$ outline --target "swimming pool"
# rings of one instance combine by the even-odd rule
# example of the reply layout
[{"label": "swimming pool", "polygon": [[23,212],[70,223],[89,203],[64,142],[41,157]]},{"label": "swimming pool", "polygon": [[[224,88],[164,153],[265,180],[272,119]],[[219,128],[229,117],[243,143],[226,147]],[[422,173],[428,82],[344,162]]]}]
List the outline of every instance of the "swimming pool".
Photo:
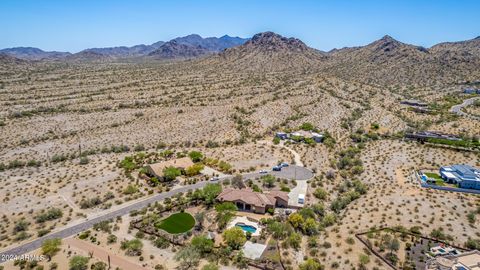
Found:
[{"label": "swimming pool", "polygon": [[245,223],[236,223],[235,226],[240,227],[243,231],[253,233],[255,233],[257,229],[253,226],[244,224]]}]

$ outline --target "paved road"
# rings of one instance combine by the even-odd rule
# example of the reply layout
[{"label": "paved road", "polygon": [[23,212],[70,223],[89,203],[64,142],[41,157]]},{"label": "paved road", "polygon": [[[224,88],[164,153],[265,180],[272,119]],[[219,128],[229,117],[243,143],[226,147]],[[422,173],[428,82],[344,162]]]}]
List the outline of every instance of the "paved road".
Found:
[{"label": "paved road", "polygon": [[480,117],[468,114],[462,111],[463,108],[469,106],[473,104],[475,100],[479,99],[480,97],[476,97],[465,100],[462,104],[459,104],[451,107],[450,112],[456,113],[458,115],[470,118],[477,120],[480,120]]},{"label": "paved road", "polygon": [[[182,192],[184,193],[190,190],[198,189],[203,187],[209,182],[200,182],[195,184],[181,187],[167,192],[158,194],[143,200],[134,203],[117,210],[111,211],[102,215],[85,221],[79,224],[64,228],[42,237],[36,239],[32,241],[4,251],[0,253],[0,263],[5,262],[5,255],[15,255],[19,256],[33,251],[41,247],[41,244],[48,239],[59,238],[63,239],[79,233],[93,227],[94,224],[128,214],[132,211],[141,209],[157,201],[163,200]],[[293,165],[282,169],[280,172],[269,172],[271,174],[281,178],[293,179],[295,177],[300,180],[310,179],[314,175],[311,171],[303,167],[293,166]],[[255,173],[248,173],[243,175],[244,180],[260,177],[265,174]],[[226,180],[231,178],[234,176],[228,176],[220,177],[220,181]]]}]

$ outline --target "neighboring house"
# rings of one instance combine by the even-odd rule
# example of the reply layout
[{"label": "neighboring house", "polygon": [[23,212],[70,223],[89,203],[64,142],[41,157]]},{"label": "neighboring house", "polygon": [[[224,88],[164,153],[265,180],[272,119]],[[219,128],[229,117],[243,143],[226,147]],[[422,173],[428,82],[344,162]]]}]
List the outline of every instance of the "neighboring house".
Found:
[{"label": "neighboring house", "polygon": [[421,141],[425,141],[428,139],[445,139],[455,141],[461,140],[460,138],[454,135],[433,131],[422,131],[418,132],[408,133],[405,134],[405,138],[418,140]]},{"label": "neighboring house", "polygon": [[427,107],[428,105],[429,104],[418,100],[403,100],[405,101],[401,101],[401,105],[402,104],[410,106],[423,107]]},{"label": "neighboring house", "polygon": [[147,174],[160,180],[163,179],[163,170],[168,167],[173,167],[177,168],[181,170],[185,170],[186,168],[191,166],[195,164],[192,161],[189,157],[182,157],[184,158],[174,159],[170,160],[152,164],[146,166],[148,172]]},{"label": "neighboring house", "polygon": [[318,133],[312,132],[311,135],[311,137],[315,142],[320,143],[323,141],[324,137],[323,135]]},{"label": "neighboring house", "polygon": [[468,94],[480,94],[480,89],[471,88],[467,88],[463,90],[463,93]]},{"label": "neighboring house", "polygon": [[277,132],[276,135],[276,137],[282,140],[284,140],[288,139],[288,134],[284,132]]},{"label": "neighboring house", "polygon": [[444,166],[440,168],[440,174],[442,178],[445,182],[456,184],[461,188],[472,189],[480,189],[480,170],[476,169],[469,165],[459,164],[458,165]]},{"label": "neighboring house", "polygon": [[425,270],[480,270],[480,251],[475,250],[471,251],[462,253],[455,255],[438,256],[428,261],[425,267]]},{"label": "neighboring house", "polygon": [[235,204],[239,210],[244,211],[249,211],[260,214],[264,214],[269,209],[273,209],[276,207],[288,207],[288,195],[286,192],[278,191],[271,191],[267,193],[261,193],[255,192],[248,188],[244,189],[237,189],[227,188],[220,193],[217,197],[217,200],[221,202],[231,202]]},{"label": "neighboring house", "polygon": [[312,139],[316,142],[319,143],[323,142],[324,136],[321,134],[314,132],[313,132],[301,130],[290,133],[280,132],[277,132],[275,136],[280,139],[283,140],[291,139],[294,140],[296,139],[298,141],[306,139]]}]

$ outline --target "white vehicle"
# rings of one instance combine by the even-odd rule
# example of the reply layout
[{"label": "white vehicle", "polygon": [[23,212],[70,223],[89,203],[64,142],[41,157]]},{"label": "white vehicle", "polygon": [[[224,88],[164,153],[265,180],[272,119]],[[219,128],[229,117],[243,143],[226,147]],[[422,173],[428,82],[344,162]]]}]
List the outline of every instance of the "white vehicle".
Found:
[{"label": "white vehicle", "polygon": [[266,170],[260,170],[259,173],[261,174],[265,174],[269,172]]},{"label": "white vehicle", "polygon": [[219,177],[213,177],[209,180],[212,181],[218,181],[219,179]]},{"label": "white vehicle", "polygon": [[305,194],[299,194],[298,197],[298,203],[300,204],[304,204],[305,200]]}]

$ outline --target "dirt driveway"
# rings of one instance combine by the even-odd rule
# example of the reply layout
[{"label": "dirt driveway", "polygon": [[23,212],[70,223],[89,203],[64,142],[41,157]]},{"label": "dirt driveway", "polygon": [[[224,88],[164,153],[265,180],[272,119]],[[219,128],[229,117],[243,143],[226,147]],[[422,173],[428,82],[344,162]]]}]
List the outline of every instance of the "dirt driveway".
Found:
[{"label": "dirt driveway", "polygon": [[115,254],[109,252],[98,246],[85,241],[73,238],[68,238],[64,240],[64,243],[70,246],[89,252],[93,253],[93,256],[104,262],[108,263],[108,258],[110,255],[110,261],[112,266],[116,266],[122,269],[135,270],[148,270],[148,268],[145,268],[137,264]]}]

